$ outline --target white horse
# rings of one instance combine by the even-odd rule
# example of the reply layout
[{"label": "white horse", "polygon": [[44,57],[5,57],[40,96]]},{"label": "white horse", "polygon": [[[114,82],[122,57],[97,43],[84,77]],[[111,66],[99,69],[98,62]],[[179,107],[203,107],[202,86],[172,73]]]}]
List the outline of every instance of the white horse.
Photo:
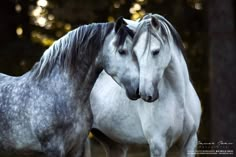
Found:
[{"label": "white horse", "polygon": [[[94,86],[90,96],[90,100],[94,121],[92,133],[105,147],[107,156],[112,157],[125,157],[128,149],[127,145],[132,144],[149,144],[151,157],[163,157],[167,155],[174,156],[195,156],[194,153],[197,143],[197,131],[199,127],[201,112],[201,108],[199,99],[190,80],[187,66],[182,53],[183,47],[181,39],[179,35],[172,25],[162,16],[155,14],[145,16],[139,23],[134,39],[134,45],[133,50],[139,62],[140,78],[139,83],[139,93],[141,98],[136,101],[129,100],[126,95],[124,90],[108,75],[104,72],[101,73]],[[173,151],[168,151],[171,147]]]}]

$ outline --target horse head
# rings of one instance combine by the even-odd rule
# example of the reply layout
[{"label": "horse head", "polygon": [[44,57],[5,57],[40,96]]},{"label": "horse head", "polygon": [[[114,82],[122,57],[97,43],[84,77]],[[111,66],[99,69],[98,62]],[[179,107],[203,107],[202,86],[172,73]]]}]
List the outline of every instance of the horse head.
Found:
[{"label": "horse head", "polygon": [[98,58],[98,63],[102,65],[102,67],[119,85],[125,89],[127,95],[130,99],[135,100],[139,98],[139,73],[138,62],[136,57],[134,53],[132,53],[132,47],[134,34],[133,27],[134,26],[128,27],[127,23],[121,16],[116,22],[114,26],[114,28],[111,32],[106,38],[104,42],[104,46],[102,50],[102,57]]},{"label": "horse head", "polygon": [[171,40],[170,39],[170,31],[167,24],[159,19],[157,16],[151,15],[146,15],[140,22],[138,26],[137,31],[134,38],[134,43],[133,50],[136,55],[139,65],[140,72],[139,89],[139,93],[142,99],[148,102],[153,102],[159,98],[159,94],[158,85],[163,76],[164,72],[171,60],[172,55],[170,45]]}]

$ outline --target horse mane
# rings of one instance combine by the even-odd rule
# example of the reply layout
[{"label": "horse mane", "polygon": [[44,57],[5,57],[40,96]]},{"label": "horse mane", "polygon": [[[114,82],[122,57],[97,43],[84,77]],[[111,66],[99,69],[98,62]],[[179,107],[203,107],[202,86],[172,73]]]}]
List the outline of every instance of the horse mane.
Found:
[{"label": "horse mane", "polygon": [[[61,68],[68,70],[71,72],[75,71],[77,67],[76,63],[77,63],[83,60],[85,64],[80,66],[90,66],[85,63],[90,64],[89,59],[94,59],[99,51],[102,47],[106,36],[110,33],[114,26],[114,23],[92,23],[94,24],[85,25],[81,26],[76,29],[71,31],[64,36],[53,43],[44,53],[39,62],[35,64],[31,71],[35,78],[40,78],[44,77],[50,73],[50,72],[56,64]],[[84,67],[78,67],[83,70]]]},{"label": "horse mane", "polygon": [[[148,36],[147,40],[150,40],[150,34],[153,35],[159,39],[162,44],[169,40],[168,36],[172,35],[174,42],[176,45],[181,51],[182,52],[184,52],[184,47],[182,41],[182,40],[179,34],[169,21],[168,21],[162,16],[158,14],[149,14],[145,16],[140,20],[150,19],[153,16],[158,19],[159,22],[162,35],[163,36],[159,36],[152,28],[151,25],[151,21],[142,22],[138,25],[137,30],[134,37],[133,41],[134,45],[138,41],[138,37],[145,31],[148,30]],[[149,41],[146,42],[146,46],[147,48],[147,44]],[[147,29],[142,29],[145,27]]]},{"label": "horse mane", "polygon": [[167,32],[166,29],[164,29],[164,24],[168,26],[168,28],[170,31],[172,35],[174,41],[177,46],[181,51],[182,52],[184,52],[184,48],[183,43],[181,37],[177,31],[169,21],[162,16],[158,14],[154,14],[153,16],[157,17],[160,21],[162,28],[163,26],[162,30],[163,28],[166,33]]}]

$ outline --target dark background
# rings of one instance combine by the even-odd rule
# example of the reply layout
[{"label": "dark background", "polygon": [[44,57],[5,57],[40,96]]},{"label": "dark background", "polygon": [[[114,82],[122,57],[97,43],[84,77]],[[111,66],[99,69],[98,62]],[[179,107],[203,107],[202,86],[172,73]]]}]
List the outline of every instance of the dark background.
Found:
[{"label": "dark background", "polygon": [[[199,133],[199,141],[204,142],[213,142],[222,141],[235,143],[232,147],[236,147],[236,50],[235,46],[236,28],[235,24],[236,18],[236,0],[141,0],[50,0],[5,0],[1,2],[0,9],[0,72],[16,76],[20,75],[29,70],[36,61],[38,61],[45,49],[56,40],[72,29],[84,24],[88,24],[94,22],[102,22],[113,21],[120,16],[131,19],[136,19],[141,17],[147,13],[157,13],[162,15],[170,21],[181,35],[185,48],[186,59],[193,84],[201,100],[203,113]],[[140,146],[139,150],[143,150]],[[136,150],[131,148],[134,152]]]}]

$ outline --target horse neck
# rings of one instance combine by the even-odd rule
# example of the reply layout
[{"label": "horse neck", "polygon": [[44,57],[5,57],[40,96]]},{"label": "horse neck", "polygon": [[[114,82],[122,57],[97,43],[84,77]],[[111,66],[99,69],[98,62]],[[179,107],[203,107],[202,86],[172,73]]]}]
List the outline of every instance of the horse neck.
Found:
[{"label": "horse neck", "polygon": [[[55,80],[55,75],[63,81],[70,85],[71,84],[73,85],[72,89],[78,95],[84,95],[88,96],[84,100],[87,100],[88,97],[93,85],[95,82],[98,75],[101,70],[95,63],[96,59],[99,58],[99,52],[101,52],[104,44],[104,41],[113,28],[114,24],[112,23],[103,23],[99,24],[93,24],[82,26],[72,31],[53,44],[48,50],[44,57],[43,56],[38,66],[36,66],[36,78],[38,73],[43,77],[41,80],[46,80],[58,82],[56,78]],[[44,73],[48,73],[50,74],[45,77]]]},{"label": "horse neck", "polygon": [[[36,65],[36,66],[35,70],[33,67],[32,73],[33,75],[26,75],[28,76],[39,85],[41,86],[45,86],[49,88],[53,88],[50,90],[58,91],[62,92],[62,93],[70,95],[76,99],[81,99],[78,101],[87,102],[88,98],[94,84],[97,78],[100,71],[95,65],[95,61],[99,53],[97,49],[93,52],[94,57],[89,57],[92,55],[87,54],[86,56],[86,52],[82,52],[82,59],[76,60],[75,65],[77,66],[66,67],[63,62],[62,63],[59,55],[59,58],[58,56],[56,62],[54,58],[47,60],[47,62],[53,62],[54,65],[50,68],[46,69],[48,65],[44,66],[42,70],[42,75],[40,72],[40,66],[43,66],[41,65]],[[60,52],[58,53],[62,53],[64,52]],[[41,63],[38,64],[42,64],[42,61]],[[35,73],[36,70],[36,75]]]},{"label": "horse neck", "polygon": [[[67,71],[61,69],[59,65],[55,65],[55,66],[51,71],[50,75],[48,75],[44,77],[39,80],[35,80],[32,76],[27,74],[27,76],[28,76],[32,78],[32,79],[31,84],[35,84],[36,86],[54,93],[59,93],[64,97],[68,97],[69,99],[68,100],[72,102],[77,102],[81,104],[82,105],[88,105],[89,95],[96,80],[98,76],[95,66],[92,62],[90,66],[83,70],[83,72],[77,72],[72,74]],[[73,104],[76,105],[78,104]]]},{"label": "horse neck", "polygon": [[[76,72],[73,76],[69,75],[70,78],[68,79],[71,80],[73,82],[75,93],[76,93],[82,97],[79,98],[83,101],[87,101],[89,100],[89,96],[94,85],[98,77],[98,76],[102,70],[96,66],[98,65],[95,64],[95,60],[91,60],[88,64],[88,62],[86,63],[90,66],[88,66],[81,71],[80,70]],[[82,66],[85,64],[82,62],[79,64]]]},{"label": "horse neck", "polygon": [[169,64],[166,70],[165,71],[164,76],[164,80],[167,80],[168,86],[171,86],[171,90],[176,92],[180,97],[184,97],[185,95],[186,87],[189,81],[189,76],[186,63],[184,59],[183,55],[181,52],[177,52],[181,50],[179,50],[177,51],[172,53],[172,56]]}]

